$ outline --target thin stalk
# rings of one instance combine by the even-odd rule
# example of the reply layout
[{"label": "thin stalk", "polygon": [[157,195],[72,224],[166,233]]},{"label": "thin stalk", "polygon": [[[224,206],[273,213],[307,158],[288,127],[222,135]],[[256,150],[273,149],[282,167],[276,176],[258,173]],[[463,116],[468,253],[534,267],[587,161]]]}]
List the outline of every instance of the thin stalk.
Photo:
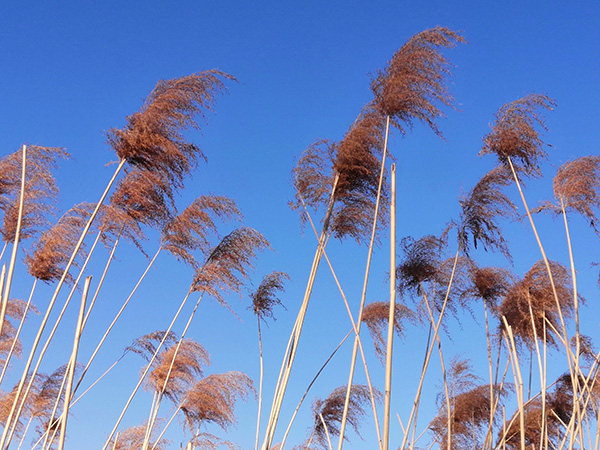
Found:
[{"label": "thin stalk", "polygon": [[525,436],[524,413],[523,386],[523,381],[518,360],[517,351],[511,326],[508,323],[504,315],[502,317],[506,330],[505,337],[510,354],[510,359],[515,379],[515,386],[517,397],[519,412],[520,428],[521,446],[521,450],[525,450]]},{"label": "thin stalk", "polygon": [[290,337],[275,390],[269,421],[266,428],[265,437],[262,447],[263,450],[270,449],[274,435],[293,363],[296,354],[303,325],[319,264],[322,257],[328,236],[328,229],[334,203],[337,184],[340,176],[336,174],[333,184],[329,202],[319,242],[313,261],[310,273],[302,304]]},{"label": "thin stalk", "polygon": [[64,408],[61,420],[61,430],[59,440],[58,450],[63,450],[65,441],[68,415],[72,392],[74,373],[77,359],[77,355],[83,327],[83,319],[84,319],[87,296],[92,277],[90,276],[86,278],[83,290],[81,304],[74,341],[70,364],[64,403]]},{"label": "thin stalk", "polygon": [[353,348],[345,401],[343,414],[340,426],[340,432],[337,450],[342,450],[344,439],[352,385],[358,348],[359,338],[366,295],[368,280],[370,271],[371,259],[375,240],[381,194],[385,169],[385,163],[388,146],[390,116],[387,116],[385,138],[380,171],[378,188],[374,212],[373,222],[370,243],[367,256],[367,260],[359,309],[358,316],[356,323],[356,334]]},{"label": "thin stalk", "polygon": [[[148,441],[151,435],[154,424],[157,416],[161,401],[164,395],[173,367],[177,355],[189,328],[197,310],[202,299],[204,294],[204,291],[199,297],[195,305],[193,310],[188,319],[183,331],[180,336],[174,353],[162,388],[157,398],[156,406],[156,410],[154,416],[148,425],[147,430]],[[146,442],[146,447],[143,447],[144,450],[146,449],[148,444]]]},{"label": "thin stalk", "polygon": [[[34,381],[34,379],[38,371],[42,361],[46,353],[70,302],[75,292],[81,278],[87,266],[100,239],[101,233],[98,234],[81,268],[77,277],[74,282],[71,290],[64,304],[44,345],[41,350],[33,370],[30,375],[30,380],[24,392],[23,397],[16,413],[17,420],[21,413]],[[12,440],[12,436],[16,430],[14,428],[9,435],[8,441]],[[67,376],[67,371],[64,375],[63,380]]]},{"label": "thin stalk", "polygon": [[328,446],[329,450],[333,450],[330,435],[328,429],[328,428],[321,413],[319,413],[319,417],[322,423],[326,434]]},{"label": "thin stalk", "polygon": [[8,241],[5,241],[2,249],[0,253],[0,262],[2,259],[8,244]]},{"label": "thin stalk", "polygon": [[385,396],[383,434],[383,441],[382,450],[388,450],[389,444],[390,410],[391,400],[392,366],[392,358],[395,316],[396,286],[396,279],[395,275],[396,269],[396,181],[396,167],[394,162],[391,167],[391,196],[390,219],[390,301],[388,327],[386,359]]},{"label": "thin stalk", "polygon": [[[33,420],[33,416],[30,416],[25,429],[18,445],[17,450],[20,450],[25,439],[27,435],[28,430]],[[1,260],[1,255],[0,258]]]},{"label": "thin stalk", "polygon": [[262,404],[262,395],[263,387],[264,367],[263,358],[262,341],[260,321],[260,317],[257,313],[257,328],[258,332],[259,352],[259,361],[260,369],[259,382],[258,405],[257,420],[256,431],[255,446],[255,450],[258,450],[258,448],[260,429],[261,412]]},{"label": "thin stalk", "polygon": [[5,318],[7,305],[9,297],[16,260],[20,235],[23,212],[25,190],[26,172],[26,157],[27,149],[26,145],[22,145],[22,168],[21,183],[19,203],[18,216],[17,223],[10,262],[8,271],[4,285],[4,289],[2,301],[2,307],[0,313],[0,332],[2,330]]},{"label": "thin stalk", "polygon": [[295,410],[281,442],[279,445],[279,450],[283,450],[284,445],[293,423],[298,412],[312,386],[319,376],[336,353],[342,345],[347,339],[353,331],[351,329],[338,345],[329,357],[321,367],[315,376],[309,384],[297,406]]},{"label": "thin stalk", "polygon": [[8,439],[9,430],[13,428],[11,425],[15,419],[15,411],[31,366],[36,350],[49,317],[57,298],[61,288],[90,228],[100,208],[118,175],[126,162],[123,158],[120,162],[101,197],[84,228],[59,281],[56,287],[36,336],[31,350],[24,368],[23,373],[18,385],[15,400],[8,415],[0,442],[0,449],[7,450],[10,443],[10,438]]},{"label": "thin stalk", "polygon": [[[338,278],[326,251],[324,249],[323,254],[329,267],[335,282],[341,295],[354,331],[355,335],[358,339],[359,348],[365,372],[367,383],[369,390],[374,419],[374,424],[376,429],[379,447],[380,450],[382,447],[382,442],[376,404],[375,396],[371,381],[362,343],[346,296],[342,288]],[[312,219],[302,196],[299,196],[306,214],[315,235],[318,239],[318,235]]]},{"label": "thin stalk", "polygon": [[[433,347],[437,341],[437,338],[442,321],[446,308],[458,261],[460,248],[456,254],[452,271],[445,297],[437,322],[434,327],[433,332],[433,338],[429,344],[429,347],[424,361],[417,391],[406,427],[410,430],[414,418],[414,423],[416,427],[416,415],[420,401],[420,397],[425,377],[433,350]],[[403,438],[400,450],[404,450],[408,439],[408,434],[405,434]]]},{"label": "thin stalk", "polygon": [[162,338],[149,362],[141,376],[132,393],[126,403],[116,423],[101,450],[106,450],[109,444],[125,414],[134,397],[149,371],[150,371],[151,367],[167,337],[192,292],[191,287],[187,293],[168,328],[165,332],[163,338]]},{"label": "thin stalk", "polygon": [[174,419],[180,410],[181,405],[179,405],[175,410],[171,417],[156,440],[154,444],[151,448],[150,450],[155,450],[156,446],[160,441]]},{"label": "thin stalk", "polygon": [[103,374],[97,379],[78,397],[74,400],[72,401],[71,406],[72,407],[88,392],[106,375],[120,362],[127,353],[128,352],[124,352]]},{"label": "thin stalk", "polygon": [[81,383],[89,368],[110,332],[128,304],[149,271],[162,249],[160,246],[159,248],[141,276],[133,289],[104,334],[89,359],[79,378],[79,379],[75,386],[74,391],[75,393],[77,391]]},{"label": "thin stalk", "polygon": [[28,311],[31,304],[32,299],[38,279],[34,277],[34,280],[26,306],[18,328],[12,343],[1,373],[0,376],[0,384],[1,384],[7,369],[20,335]]}]

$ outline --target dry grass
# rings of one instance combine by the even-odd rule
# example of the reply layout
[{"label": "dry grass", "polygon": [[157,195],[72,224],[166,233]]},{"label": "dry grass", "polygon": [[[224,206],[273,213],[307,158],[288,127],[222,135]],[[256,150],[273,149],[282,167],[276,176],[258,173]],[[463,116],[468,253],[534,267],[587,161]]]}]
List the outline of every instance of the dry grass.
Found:
[{"label": "dry grass", "polygon": [[[368,328],[375,347],[375,351],[377,355],[382,363],[386,352],[386,341],[390,310],[390,302],[374,302],[365,306],[362,317],[362,321]],[[399,337],[403,336],[403,323],[407,320],[414,321],[415,317],[413,311],[403,304],[395,303],[394,320],[393,326],[395,332]]]},{"label": "dry grass", "polygon": [[260,319],[264,320],[267,318],[274,318],[273,312],[273,308],[278,305],[282,305],[282,303],[278,296],[278,292],[283,292],[284,288],[284,280],[289,280],[289,275],[284,272],[276,271],[268,274],[264,277],[256,291],[251,295],[252,303],[251,309]]}]

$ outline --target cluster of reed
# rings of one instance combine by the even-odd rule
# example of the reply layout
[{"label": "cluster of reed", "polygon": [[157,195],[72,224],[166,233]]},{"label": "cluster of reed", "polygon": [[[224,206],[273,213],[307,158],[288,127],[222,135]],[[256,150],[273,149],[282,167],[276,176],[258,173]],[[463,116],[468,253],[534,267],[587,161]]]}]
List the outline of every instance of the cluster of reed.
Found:
[{"label": "cluster of reed", "polygon": [[[64,449],[69,416],[81,396],[101,385],[101,379],[87,380],[90,367],[157,258],[164,250],[195,270],[186,293],[166,330],[153,331],[135,340],[105,373],[132,352],[146,360],[139,377],[101,449],[158,450],[170,446],[164,435],[177,417],[183,425],[180,447],[190,450],[237,446],[212,432],[211,426],[227,431],[235,421],[235,402],[256,393],[258,412],[254,450],[282,449],[312,386],[348,337],[353,342],[348,374],[326,399],[313,401],[313,424],[305,442],[295,443],[301,449],[344,447],[348,424],[359,434],[367,408],[371,407],[377,441],[366,444],[388,450],[391,426],[400,431],[400,438],[390,444],[402,450],[429,447],[462,450],[599,448],[600,356],[589,337],[580,334],[580,296],[567,216],[579,212],[598,234],[596,215],[600,206],[600,156],[588,156],[563,164],[553,180],[554,200],[531,210],[524,196],[523,179],[541,176],[539,161],[547,156],[540,132],[545,129],[542,112],[555,106],[552,98],[534,93],[500,107],[480,153],[496,155],[497,163],[460,201],[460,215],[439,236],[407,237],[396,243],[396,164],[388,171],[388,138],[392,128],[405,136],[415,122],[422,122],[441,137],[437,121],[454,101],[446,86],[451,66],[442,51],[465,41],[460,34],[441,26],[413,36],[371,81],[372,98],[339,142],[319,140],[303,153],[293,173],[296,195],[292,205],[315,232],[317,246],[301,306],[294,323],[275,386],[263,386],[262,323],[272,318],[288,275],[278,271],[266,275],[249,300],[257,321],[260,375],[257,390],[249,376],[237,371],[204,374],[211,361],[205,347],[186,336],[203,297],[210,296],[229,309],[227,293],[241,293],[258,252],[271,247],[258,231],[242,225],[222,237],[220,228],[243,219],[233,199],[214,195],[201,196],[179,212],[174,195],[184,187],[185,178],[205,156],[183,133],[212,108],[216,96],[233,77],[215,70],[158,83],[138,112],[128,117],[125,127],[108,131],[108,141],[120,161],[98,202],[75,205],[48,229],[48,219],[58,192],[52,171],[67,153],[61,149],[27,145],[0,160],[0,207],[3,212],[2,238],[12,252],[1,273],[0,346],[1,384],[12,361],[25,350],[20,377],[13,386],[5,386],[0,398],[1,450],[27,448]],[[310,382],[281,435],[276,434],[288,386],[321,259],[325,258],[348,312],[350,331]],[[78,347],[97,301],[120,242],[128,241],[143,251],[142,243],[152,228],[161,234],[156,250],[89,358],[82,359]],[[488,365],[485,382],[463,358],[448,359],[443,351],[448,317],[465,308],[473,312],[479,300],[485,323]],[[520,278],[505,267],[480,267],[473,256],[477,247],[499,252],[511,262],[511,247],[500,228],[503,221],[519,218],[519,209],[505,190],[514,183],[540,253],[532,259],[532,268]],[[392,383],[393,340],[409,326],[428,328],[422,367],[415,377],[418,381],[409,410],[400,412],[392,421],[392,393],[403,389]],[[364,281],[358,304],[351,306],[326,250],[330,237],[368,243]],[[39,371],[73,295],[82,294],[71,354],[66,362],[49,376]],[[390,301],[366,302],[373,250],[387,224],[390,231]],[[563,218],[570,258],[567,266],[548,258],[533,217],[547,210]],[[437,348],[443,386],[436,414],[424,425],[418,423],[425,378]],[[30,347],[24,348],[19,337],[29,313],[38,312],[32,303],[38,279],[55,287]],[[11,285],[21,242],[29,238],[36,240],[26,251],[26,267],[33,279],[27,302],[11,298]],[[140,387],[153,393],[146,418],[140,425],[123,429],[121,423]],[[385,381],[370,377],[362,323],[368,327],[376,355],[385,366]],[[111,249],[100,277],[83,276],[99,242]],[[555,382],[546,380],[549,358],[564,364],[564,373]],[[195,295],[197,301],[178,334],[174,332],[186,303]],[[356,363],[360,353],[366,384],[355,384]],[[263,396],[268,389],[273,397],[268,414],[263,409]],[[531,390],[533,376],[539,376],[539,393]],[[528,351],[537,367],[522,364]],[[56,305],[61,309],[53,323],[49,320]],[[322,213],[320,232],[313,216]],[[63,287],[70,287],[67,296],[60,296]]]}]

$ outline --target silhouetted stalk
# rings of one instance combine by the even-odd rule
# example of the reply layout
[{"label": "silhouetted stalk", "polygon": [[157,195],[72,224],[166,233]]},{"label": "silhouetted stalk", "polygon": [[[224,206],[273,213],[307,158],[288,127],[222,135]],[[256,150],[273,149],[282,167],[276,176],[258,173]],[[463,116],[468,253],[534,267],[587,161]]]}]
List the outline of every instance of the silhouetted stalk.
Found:
[{"label": "silhouetted stalk", "polygon": [[521,450],[525,450],[525,434],[524,411],[523,386],[523,381],[518,360],[517,350],[512,331],[512,327],[508,323],[504,315],[502,318],[506,331],[505,337],[515,380],[515,388],[517,396],[520,426]]},{"label": "silhouetted stalk", "polygon": [[346,395],[343,414],[340,426],[340,432],[337,450],[342,450],[344,438],[352,385],[358,348],[359,338],[365,301],[372,254],[375,240],[378,215],[385,169],[385,162],[387,154],[390,118],[388,114],[386,118],[386,128],[379,180],[378,188],[374,212],[373,222],[370,243],[369,247],[360,304],[356,326],[356,334],[352,354]]},{"label": "silhouetted stalk", "polygon": [[160,246],[159,248],[149,263],[133,289],[126,300],[105,332],[96,348],[90,357],[86,365],[81,374],[79,379],[74,388],[74,392],[76,392],[80,385],[90,366],[107,337],[110,332],[128,304],[142,282],[152,266],[162,249]]},{"label": "silhouetted stalk", "polygon": [[144,371],[140,377],[138,382],[124,407],[116,423],[101,450],[106,450],[120,423],[139,388],[143,382],[159,352],[167,338],[178,317],[192,292],[192,289],[190,288],[178,309],[168,328],[164,333],[163,338],[162,338]]},{"label": "silhouetted stalk", "polygon": [[317,248],[313,261],[303,301],[290,337],[286,350],[280,373],[276,387],[271,411],[265,434],[265,439],[262,445],[262,450],[269,450],[271,446],[276,427],[292,367],[298,345],[303,324],[319,264],[322,257],[328,236],[329,223],[333,209],[335,192],[339,178],[339,174],[336,174],[333,184],[329,202]]},{"label": "silhouetted stalk", "polygon": [[260,431],[261,410],[262,406],[262,395],[263,387],[264,367],[263,360],[262,341],[260,321],[260,317],[261,316],[257,315],[257,324],[259,347],[259,361],[260,369],[259,382],[258,405],[257,420],[256,431],[255,446],[255,450],[258,450],[258,446]]},{"label": "silhouetted stalk", "polygon": [[286,440],[296,416],[301,406],[312,386],[317,379],[330,361],[350,335],[353,331],[351,329],[338,345],[332,353],[321,367],[315,376],[309,384],[297,406],[294,412],[281,442],[279,445],[279,450],[283,450]]},{"label": "silhouetted stalk", "polygon": [[[153,416],[149,422],[147,428],[147,440],[141,450],[146,450],[150,439],[153,427],[155,423],[159,408],[171,374],[174,363],[182,343],[185,337],[201,301],[204,294],[203,292],[199,297],[192,312],[189,317],[183,331],[180,336],[171,361],[163,386],[156,399],[156,408]],[[159,346],[154,354],[158,355]]]},{"label": "silhouetted stalk", "polygon": [[389,444],[390,408],[391,402],[392,362],[393,340],[394,333],[396,290],[396,279],[395,275],[396,269],[396,176],[396,167],[394,162],[391,167],[391,195],[390,218],[390,303],[388,325],[386,361],[385,394],[383,437],[382,450],[388,450]]},{"label": "silhouetted stalk", "polygon": [[0,384],[1,384],[9,364],[10,359],[12,356],[17,343],[29,309],[38,279],[34,277],[34,282],[22,317],[21,318],[19,325],[12,343],[1,373],[0,376]]},{"label": "silhouetted stalk", "polygon": [[61,430],[59,440],[58,450],[63,450],[66,434],[67,422],[72,391],[74,374],[77,358],[78,349],[81,336],[83,329],[83,321],[85,314],[85,309],[87,297],[91,280],[91,276],[86,278],[83,290],[82,297],[74,341],[70,364],[68,371],[69,374],[65,393],[64,408],[61,420]]},{"label": "silhouetted stalk", "polygon": [[[382,441],[381,436],[377,410],[375,396],[372,385],[364,351],[360,337],[346,296],[342,288],[338,278],[326,251],[324,249],[323,254],[329,267],[335,282],[341,295],[354,331],[355,335],[358,339],[358,343],[365,372],[367,383],[369,390],[374,419],[374,422],[377,434],[379,447],[381,450],[381,445]],[[316,237],[318,238],[317,232],[309,212],[304,201],[303,197],[299,195],[301,201],[306,215],[310,223]]]},{"label": "silhouetted stalk", "polygon": [[2,303],[2,307],[0,313],[0,333],[3,328],[6,313],[6,309],[8,302],[17,255],[23,211],[25,190],[26,172],[26,145],[22,145],[22,168],[20,194],[19,203],[18,216],[12,249],[12,252],[3,292]]},{"label": "silhouetted stalk", "polygon": [[[23,373],[16,391],[15,400],[8,415],[0,442],[0,449],[7,450],[10,443],[10,438],[7,439],[9,431],[12,427],[13,421],[15,418],[15,411],[31,366],[38,345],[52,309],[73,262],[100,208],[118,175],[123,167],[126,161],[122,158],[107,186],[84,228],[59,281],[56,287],[36,336],[31,350],[24,368]],[[16,420],[19,420],[17,414]]]},{"label": "silhouetted stalk", "polygon": [[10,262],[8,266],[8,271],[4,285],[4,290],[2,298],[2,309],[0,312],[0,332],[4,326],[4,319],[6,315],[6,307],[8,303],[13,274],[15,270],[15,263],[17,260],[17,251],[19,248],[19,237],[21,233],[21,222],[23,219],[23,204],[25,201],[25,175],[27,163],[27,146],[23,144],[23,159],[21,163],[21,191],[19,197],[19,215],[17,221],[17,226],[15,232],[15,238],[13,244],[12,253],[10,256]]},{"label": "silhouetted stalk", "polygon": [[[406,429],[410,430],[414,419],[414,425],[416,428],[416,417],[420,401],[421,392],[425,376],[435,343],[437,342],[437,338],[442,321],[446,308],[458,261],[460,249],[458,249],[455,257],[453,267],[443,304],[438,317],[438,321],[433,328],[433,337],[428,344],[428,348],[423,365],[419,383],[409,418],[409,420],[406,425]],[[408,440],[408,433],[405,433],[399,450],[404,450],[405,447]]]}]

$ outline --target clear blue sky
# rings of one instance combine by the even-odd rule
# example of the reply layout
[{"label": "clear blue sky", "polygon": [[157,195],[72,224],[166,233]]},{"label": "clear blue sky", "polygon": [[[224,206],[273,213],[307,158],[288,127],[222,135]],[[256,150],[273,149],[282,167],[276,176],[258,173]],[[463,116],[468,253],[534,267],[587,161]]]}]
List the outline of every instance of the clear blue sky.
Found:
[{"label": "clear blue sky", "polygon": [[[271,270],[284,270],[292,276],[277,321],[265,330],[266,386],[265,405],[269,404],[281,357],[303,293],[316,242],[308,228],[301,234],[296,213],[286,206],[293,195],[289,174],[302,150],[318,138],[340,139],[370,96],[369,79],[412,34],[439,25],[461,31],[469,43],[445,53],[455,66],[451,88],[458,108],[438,123],[446,138],[443,142],[419,124],[405,138],[395,133],[390,146],[398,166],[398,236],[437,233],[459,213],[457,195],[468,190],[495,163],[492,157],[476,157],[498,107],[533,91],[556,98],[558,109],[547,114],[550,160],[542,166],[547,179],[528,183],[531,204],[551,196],[551,178],[560,164],[575,157],[599,152],[600,56],[600,5],[596,2],[531,1],[329,2],[134,1],[66,2],[1,2],[0,7],[0,150],[5,155],[25,143],[65,147],[73,155],[56,174],[61,190],[61,210],[81,201],[96,201],[113,169],[105,165],[117,159],[106,144],[105,130],[124,125],[126,116],[136,111],[157,81],[216,67],[237,77],[238,83],[228,82],[229,93],[219,98],[202,131],[189,134],[209,158],[189,179],[178,203],[182,208],[200,194],[213,193],[236,198],[247,225],[255,227],[269,239],[275,251],[260,256],[253,279],[255,285]],[[191,281],[191,271],[163,254],[99,360],[93,374],[99,375],[135,337],[164,327]],[[254,318],[245,310],[249,299],[232,297],[230,301],[240,321],[208,299],[202,307],[191,333],[212,354],[213,366],[207,373],[239,369],[259,379]],[[291,411],[314,373],[350,327],[327,266],[322,264],[282,422],[286,424]],[[67,449],[99,448],[110,431],[143,362],[130,355],[125,363],[72,412]],[[82,344],[81,354],[89,355],[110,317],[144,268],[144,260],[131,248],[123,247]],[[357,305],[367,250],[349,242],[330,244],[329,252],[352,305]],[[403,406],[413,399],[409,360],[421,360],[423,329],[415,329],[398,348],[394,412],[407,416]],[[597,314],[595,275],[588,265],[598,253],[598,240],[582,221],[573,220],[581,230],[574,242],[589,308]],[[539,257],[526,222],[506,225],[515,255],[515,272],[524,273]],[[447,343],[449,355],[486,352],[463,333],[477,333],[482,344],[485,332],[466,315]],[[346,382],[349,347],[344,349],[308,397],[324,395]],[[385,242],[376,252],[368,300],[384,300],[387,294],[388,251]],[[239,426],[228,435],[245,449],[253,447],[256,402],[240,406]],[[550,247],[550,257],[567,263],[560,222],[541,218],[542,232]],[[139,396],[124,424],[135,425],[146,417],[151,399],[146,392]],[[434,411],[433,399],[441,384],[438,365],[433,364],[428,381],[429,412]],[[311,413],[304,408],[289,443],[299,444],[305,436]],[[25,298],[31,282],[20,266],[13,294]],[[49,371],[67,358],[59,345],[43,369]],[[483,263],[506,264],[498,255],[476,254]],[[176,449],[182,438],[177,424],[169,435]],[[61,327],[65,349],[70,348],[71,327]],[[42,310],[49,294],[40,290],[34,301]],[[382,369],[374,358],[371,365],[383,388]],[[150,253],[156,248],[156,238],[144,244]],[[365,422],[364,437],[372,438],[369,420]],[[352,434],[353,449],[366,445]],[[98,279],[102,257],[91,272]],[[75,306],[65,323],[74,324]],[[599,325],[597,318],[586,324],[592,330]]]}]

